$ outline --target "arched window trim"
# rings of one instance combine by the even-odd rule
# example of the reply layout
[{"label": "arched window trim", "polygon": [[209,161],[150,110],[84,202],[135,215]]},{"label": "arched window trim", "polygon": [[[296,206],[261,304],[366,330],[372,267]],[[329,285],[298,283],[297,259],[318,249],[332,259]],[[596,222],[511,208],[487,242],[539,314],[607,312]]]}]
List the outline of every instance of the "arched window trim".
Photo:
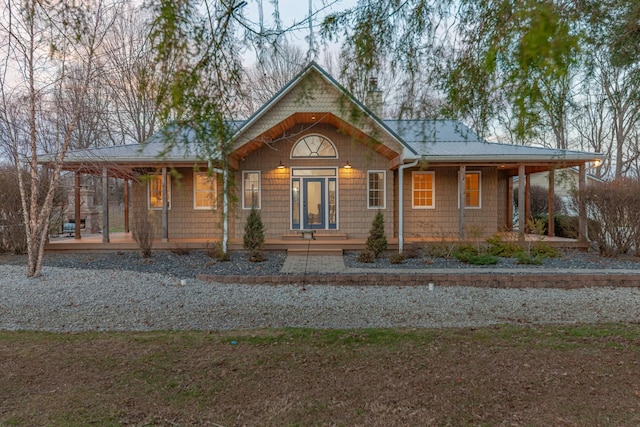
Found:
[{"label": "arched window trim", "polygon": [[[334,143],[330,139],[325,136],[321,134],[314,134],[308,134],[302,137],[296,141],[291,150],[290,155],[290,159],[339,159],[338,151]],[[299,144],[303,143],[304,140],[313,137],[317,137],[329,143],[335,154],[332,156],[315,156],[311,155],[305,156],[294,156],[294,153]]]}]

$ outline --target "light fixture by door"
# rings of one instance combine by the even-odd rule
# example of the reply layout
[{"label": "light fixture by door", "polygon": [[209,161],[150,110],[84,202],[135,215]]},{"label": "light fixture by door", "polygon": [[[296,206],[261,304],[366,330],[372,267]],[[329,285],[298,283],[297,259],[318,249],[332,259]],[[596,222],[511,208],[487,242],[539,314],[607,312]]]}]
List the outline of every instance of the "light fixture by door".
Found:
[{"label": "light fixture by door", "polygon": [[352,167],[348,160],[347,161],[343,167],[346,169],[351,169]]},{"label": "light fixture by door", "polygon": [[278,166],[276,167],[279,169],[284,169],[285,167],[281,159],[280,162]]}]

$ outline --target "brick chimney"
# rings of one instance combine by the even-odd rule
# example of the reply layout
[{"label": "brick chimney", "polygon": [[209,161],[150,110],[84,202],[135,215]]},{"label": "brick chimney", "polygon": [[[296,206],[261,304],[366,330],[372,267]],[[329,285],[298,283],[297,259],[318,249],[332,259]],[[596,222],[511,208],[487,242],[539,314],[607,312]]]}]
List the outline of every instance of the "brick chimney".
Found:
[{"label": "brick chimney", "polygon": [[378,118],[382,119],[383,113],[382,91],[378,87],[378,82],[376,77],[371,77],[369,80],[369,87],[366,98],[366,105],[369,110],[375,114]]}]

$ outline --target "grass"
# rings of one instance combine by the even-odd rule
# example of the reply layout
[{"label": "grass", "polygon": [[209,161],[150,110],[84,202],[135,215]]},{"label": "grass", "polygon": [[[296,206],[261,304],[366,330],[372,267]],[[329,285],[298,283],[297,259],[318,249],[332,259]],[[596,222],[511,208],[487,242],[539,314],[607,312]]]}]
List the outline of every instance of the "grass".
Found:
[{"label": "grass", "polygon": [[55,334],[36,332],[0,332],[0,425],[24,426],[39,425],[243,425],[281,426],[310,425],[565,425],[639,425],[638,397],[640,393],[640,325],[615,324],[531,327],[499,326],[475,329],[388,329],[338,330],[286,329],[215,332],[156,332]]}]

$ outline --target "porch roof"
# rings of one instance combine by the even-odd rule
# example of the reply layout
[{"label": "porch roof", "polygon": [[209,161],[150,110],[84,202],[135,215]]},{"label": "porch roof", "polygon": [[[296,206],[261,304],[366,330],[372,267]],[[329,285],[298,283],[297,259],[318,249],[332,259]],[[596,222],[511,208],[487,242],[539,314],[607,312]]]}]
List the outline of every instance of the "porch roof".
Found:
[{"label": "porch roof", "polygon": [[385,122],[412,150],[405,150],[404,155],[405,160],[421,159],[436,162],[458,163],[463,162],[501,163],[528,162],[562,163],[568,166],[576,165],[586,162],[604,158],[601,154],[569,150],[564,150],[530,146],[486,142],[461,122],[450,120],[436,119],[434,120],[385,120]]}]

